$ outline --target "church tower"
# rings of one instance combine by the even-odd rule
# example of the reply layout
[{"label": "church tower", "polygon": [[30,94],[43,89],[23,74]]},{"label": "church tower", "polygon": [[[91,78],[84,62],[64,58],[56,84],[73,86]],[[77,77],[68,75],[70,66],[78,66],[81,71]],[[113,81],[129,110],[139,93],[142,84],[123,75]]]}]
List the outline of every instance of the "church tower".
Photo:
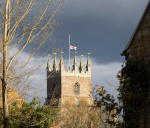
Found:
[{"label": "church tower", "polygon": [[70,70],[66,71],[65,68],[63,57],[61,55],[59,65],[57,65],[56,58],[55,56],[54,59],[52,69],[51,67],[50,60],[48,60],[47,65],[47,92],[46,105],[50,105],[54,107],[61,107],[66,104],[68,103],[76,105],[82,104],[80,103],[85,102],[90,105],[94,104],[93,103],[93,100],[91,86],[91,68],[90,59],[88,55],[87,62],[85,68],[84,68],[82,60],[80,58],[80,63],[78,67],[76,56],[75,54],[73,62],[72,70]]}]

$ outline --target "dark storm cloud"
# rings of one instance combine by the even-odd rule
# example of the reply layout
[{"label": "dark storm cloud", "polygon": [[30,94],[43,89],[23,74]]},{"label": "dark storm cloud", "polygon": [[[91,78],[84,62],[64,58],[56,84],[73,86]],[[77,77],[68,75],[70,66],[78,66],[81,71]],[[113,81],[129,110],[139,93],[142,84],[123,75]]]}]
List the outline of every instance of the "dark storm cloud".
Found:
[{"label": "dark storm cloud", "polygon": [[71,34],[71,44],[78,47],[78,54],[85,54],[88,52],[92,52],[92,57],[99,62],[105,62],[103,63],[114,61],[122,61],[124,58],[120,56],[120,55],[132,34],[143,12],[148,0],[68,0],[62,8],[62,14],[57,17],[57,21],[63,22],[54,34],[56,39],[56,44],[64,49],[66,58],[68,55],[68,35]]},{"label": "dark storm cloud", "polygon": [[[60,22],[60,25],[54,34],[55,42],[57,47],[61,47],[64,51],[64,55],[66,60],[68,57],[68,35],[71,34],[71,44],[78,47],[78,55],[82,54],[86,55],[90,51],[92,58],[99,63],[106,63],[114,61],[123,61],[125,57],[121,57],[120,54],[122,52],[131,36],[143,12],[148,0],[67,0],[61,8],[62,14],[59,14],[56,18],[57,21]],[[48,42],[44,46],[40,51],[41,53],[45,52],[48,46],[47,44],[51,44],[51,41],[46,41]],[[43,4],[39,4],[41,8]],[[71,52],[73,56],[73,51],[71,51]],[[35,10],[32,11],[35,12]],[[33,14],[36,15],[36,13]],[[51,53],[51,51],[48,52]]]},{"label": "dark storm cloud", "polygon": [[[65,63],[68,59],[68,35],[71,34],[71,44],[78,47],[78,55],[83,54],[85,55],[85,58],[81,58],[86,61],[86,53],[91,51],[91,55],[92,75],[92,85],[98,84],[106,87],[109,93],[111,88],[115,86],[109,87],[107,81],[113,85],[119,85],[116,76],[117,72],[120,70],[122,62],[125,58],[120,56],[121,51],[122,52],[126,45],[143,12],[145,7],[148,0],[68,0],[62,8],[61,7],[62,14],[58,15],[56,19],[61,23],[59,27],[54,34],[55,41],[57,46],[63,48],[65,59]],[[45,68],[47,59],[43,60],[43,58],[39,56],[38,58],[33,58],[33,59],[26,68],[27,69],[38,64],[38,62],[41,62],[41,69],[38,74],[34,74],[38,77],[34,77],[34,81],[33,81],[32,85],[43,85],[41,90],[37,91],[41,94],[40,96],[46,97],[46,73]],[[21,64],[24,59],[27,51],[23,51],[18,58]],[[43,48],[39,52],[45,52],[47,48],[47,44],[45,44]],[[49,44],[52,42],[48,41],[47,43]],[[73,61],[71,58],[71,65]],[[73,56],[73,51],[71,51],[71,52]],[[51,53],[51,51],[48,52]]]}]

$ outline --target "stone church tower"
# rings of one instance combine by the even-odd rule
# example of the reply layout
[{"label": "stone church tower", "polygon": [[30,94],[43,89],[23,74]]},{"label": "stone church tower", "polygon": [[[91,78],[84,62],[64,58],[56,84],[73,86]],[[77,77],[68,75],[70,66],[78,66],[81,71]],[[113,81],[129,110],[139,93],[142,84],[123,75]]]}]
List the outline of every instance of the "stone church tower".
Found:
[{"label": "stone church tower", "polygon": [[[66,104],[68,103],[78,105],[82,103],[80,102],[85,102],[90,105],[94,104],[93,103],[92,93],[91,86],[91,70],[90,59],[88,55],[87,62],[85,69],[83,65],[81,58],[79,66],[77,64],[76,56],[74,56],[73,67],[72,65],[72,70],[70,70],[66,71],[65,68],[63,57],[61,55],[59,65],[58,67],[56,60],[56,56],[54,59],[53,66],[51,66],[50,61],[51,60],[48,60],[47,65],[47,92],[46,105],[50,105],[54,107],[61,107]],[[86,69],[86,71],[83,70]]]}]

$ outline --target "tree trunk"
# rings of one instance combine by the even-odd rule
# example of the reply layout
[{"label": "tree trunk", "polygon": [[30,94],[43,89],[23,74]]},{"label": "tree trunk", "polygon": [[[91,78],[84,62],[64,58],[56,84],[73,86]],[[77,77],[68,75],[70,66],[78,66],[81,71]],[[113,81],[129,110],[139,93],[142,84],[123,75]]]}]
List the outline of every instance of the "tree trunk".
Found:
[{"label": "tree trunk", "polygon": [[7,86],[5,80],[5,79],[4,77],[2,84],[2,90],[3,104],[3,111],[4,119],[3,124],[4,122],[4,128],[8,128],[9,120],[8,121],[9,113],[8,109],[7,96]]},{"label": "tree trunk", "polygon": [[9,122],[9,118],[8,120],[9,116],[8,106],[7,97],[7,90],[8,92],[7,87],[7,67],[8,51],[8,40],[9,34],[10,18],[10,0],[6,0],[5,12],[4,27],[4,31],[3,46],[3,73],[2,88],[2,95],[3,103],[2,101],[3,105],[3,109],[4,123],[3,121],[4,125],[4,128],[8,128]]}]

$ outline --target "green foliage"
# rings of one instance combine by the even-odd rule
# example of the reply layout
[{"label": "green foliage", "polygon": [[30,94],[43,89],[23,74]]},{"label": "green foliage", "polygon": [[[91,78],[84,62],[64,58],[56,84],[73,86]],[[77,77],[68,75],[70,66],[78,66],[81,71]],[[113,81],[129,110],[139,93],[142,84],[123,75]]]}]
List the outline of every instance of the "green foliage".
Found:
[{"label": "green foliage", "polygon": [[119,117],[121,110],[119,103],[117,102],[113,95],[110,94],[106,92],[106,91],[103,86],[99,88],[95,87],[97,88],[95,88],[97,93],[95,100],[96,107],[100,110],[100,114],[99,117],[100,115],[101,124],[103,124],[102,126],[106,128],[114,128],[112,127],[120,128],[122,123],[120,122],[118,117]]},{"label": "green foliage", "polygon": [[36,128],[48,128],[54,124],[55,123],[55,119],[57,115],[58,111],[57,109],[51,108],[48,106],[41,106],[37,100],[36,99],[32,99],[34,100],[30,103],[25,103],[25,101],[22,105],[18,105],[17,102],[10,106],[10,118],[9,116],[10,122],[10,128],[27,128],[31,127]]},{"label": "green foliage", "polygon": [[118,89],[119,93],[119,99],[122,104],[123,111],[124,125],[125,128],[138,128],[139,126],[141,112],[142,104],[148,105],[148,101],[147,99],[148,95],[148,91],[150,83],[150,73],[149,75],[150,70],[149,68],[150,62],[148,61],[141,60],[139,61],[129,61],[124,64],[126,65],[123,65],[122,69],[118,74],[118,78],[120,81],[120,85]]}]

